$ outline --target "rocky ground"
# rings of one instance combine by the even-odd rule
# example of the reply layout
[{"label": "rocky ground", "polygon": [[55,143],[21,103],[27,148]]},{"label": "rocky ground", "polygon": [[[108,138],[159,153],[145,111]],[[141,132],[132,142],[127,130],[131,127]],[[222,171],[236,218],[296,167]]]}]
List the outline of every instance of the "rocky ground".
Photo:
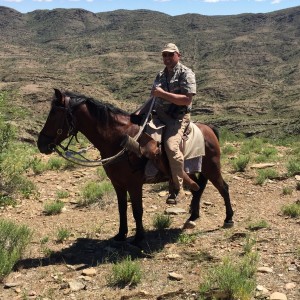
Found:
[{"label": "rocky ground", "polygon": [[[197,223],[195,228],[183,231],[182,226],[188,217],[189,201],[177,204],[176,208],[182,209],[181,213],[171,215],[172,221],[170,228],[161,232],[153,227],[153,217],[172,207],[165,204],[165,198],[160,185],[145,185],[144,190],[144,225],[147,230],[147,237],[143,244],[143,251],[124,243],[115,243],[111,239],[118,231],[118,217],[116,197],[112,195],[106,197],[103,204],[85,208],[76,206],[80,191],[86,182],[97,178],[96,170],[82,167],[67,171],[48,171],[39,175],[27,174],[35,184],[39,193],[29,199],[18,199],[17,207],[7,207],[0,210],[0,218],[12,220],[20,224],[26,224],[34,230],[33,239],[24,257],[15,269],[0,286],[0,299],[136,299],[196,299],[200,283],[212,267],[220,264],[225,257],[237,258],[243,254],[247,235],[256,241],[254,248],[259,254],[256,298],[299,300],[300,296],[300,259],[299,255],[300,243],[300,220],[284,216],[281,211],[283,205],[293,203],[300,199],[300,192],[295,189],[297,178],[292,178],[267,182],[261,186],[254,184],[254,170],[250,168],[243,173],[232,173],[229,168],[224,167],[224,176],[229,185],[235,216],[235,226],[231,229],[222,229],[225,212],[222,198],[210,183],[202,198],[201,218]],[[113,263],[129,255],[139,263],[143,272],[141,283],[134,287],[116,288],[109,286],[107,279],[111,273]],[[56,198],[58,191],[68,191],[69,195],[64,199],[65,205],[64,211],[59,215],[47,216],[43,213],[45,203]],[[56,243],[58,228],[68,229],[72,234],[66,242]],[[254,231],[248,229],[249,223],[265,220],[269,227]],[[129,207],[129,240],[134,234],[134,221]],[[185,242],[179,242],[178,238],[183,232],[189,237],[195,237]],[[287,195],[283,194],[283,187],[294,187],[292,193]]]}]

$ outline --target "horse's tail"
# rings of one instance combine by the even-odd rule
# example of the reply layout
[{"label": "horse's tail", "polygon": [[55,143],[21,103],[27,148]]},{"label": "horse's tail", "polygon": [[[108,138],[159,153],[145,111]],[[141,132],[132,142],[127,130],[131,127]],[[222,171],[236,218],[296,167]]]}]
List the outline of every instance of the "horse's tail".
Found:
[{"label": "horse's tail", "polygon": [[219,142],[219,136],[220,138],[219,134],[219,131],[217,127],[211,124],[207,124],[207,126],[211,128],[216,136]]}]

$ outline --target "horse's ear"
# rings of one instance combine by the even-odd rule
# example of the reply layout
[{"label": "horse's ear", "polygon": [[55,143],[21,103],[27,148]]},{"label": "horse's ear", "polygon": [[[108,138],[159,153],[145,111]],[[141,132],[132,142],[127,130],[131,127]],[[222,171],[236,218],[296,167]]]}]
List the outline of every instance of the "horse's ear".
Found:
[{"label": "horse's ear", "polygon": [[55,96],[58,101],[62,102],[63,96],[63,95],[60,90],[54,88],[55,94]]}]

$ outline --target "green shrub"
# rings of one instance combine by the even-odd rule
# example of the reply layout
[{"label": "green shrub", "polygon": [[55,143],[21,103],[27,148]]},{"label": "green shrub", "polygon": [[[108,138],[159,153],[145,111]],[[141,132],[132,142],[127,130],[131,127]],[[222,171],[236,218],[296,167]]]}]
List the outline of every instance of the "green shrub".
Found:
[{"label": "green shrub", "polygon": [[104,181],[100,182],[88,182],[84,187],[81,193],[81,195],[80,199],[78,203],[80,206],[87,206],[96,203],[100,203],[100,202],[105,194],[111,193],[113,191],[113,187],[111,183],[107,181]]},{"label": "green shrub", "polygon": [[124,287],[129,285],[130,286],[134,286],[138,284],[141,280],[142,273],[141,270],[140,265],[136,262],[132,261],[130,256],[124,259],[124,260],[113,265],[112,272],[112,274],[108,277],[108,281],[109,285],[113,286]]},{"label": "green shrub", "polygon": [[158,230],[162,230],[167,228],[170,227],[172,221],[169,215],[161,214],[156,214],[154,217],[153,222],[153,226]]},{"label": "green shrub", "polygon": [[236,149],[233,145],[229,144],[227,144],[223,146],[222,149],[222,155],[231,155],[235,153],[236,153]]},{"label": "green shrub", "polygon": [[194,242],[195,242],[195,241],[197,237],[197,236],[198,235],[194,234],[181,233],[178,237],[177,242],[183,244],[190,244]]},{"label": "green shrub", "polygon": [[224,296],[221,298],[228,299],[234,299],[247,300],[251,299],[255,290],[256,284],[256,280],[255,276],[257,263],[258,258],[256,253],[250,253],[241,260],[237,262],[230,258],[226,258],[221,265],[211,269],[206,277],[205,282],[200,285],[200,299],[213,299],[218,298],[214,293],[216,291]]},{"label": "green shrub", "polygon": [[32,233],[28,227],[24,225],[17,225],[13,222],[4,220],[0,220],[0,281],[2,281],[11,271],[13,267],[16,263],[21,257],[26,247],[29,243],[31,239]]},{"label": "green shrub", "polygon": [[276,160],[278,152],[276,148],[274,147],[265,147],[267,148],[263,148],[261,152],[255,159],[256,162],[265,162],[273,160],[273,161]]},{"label": "green shrub", "polygon": [[266,179],[274,179],[278,177],[278,174],[276,170],[274,169],[262,169],[257,171],[258,176],[256,178],[256,184],[261,185],[265,182]]},{"label": "green shrub", "polygon": [[46,203],[44,206],[44,213],[47,215],[53,215],[60,214],[64,206],[64,204],[63,202],[59,200],[54,200],[56,201],[51,201]]},{"label": "green shrub", "polygon": [[65,228],[59,228],[57,232],[57,236],[56,240],[58,243],[62,243],[63,242],[69,238],[71,234],[69,230]]},{"label": "green shrub", "polygon": [[16,200],[11,197],[12,196],[6,195],[0,195],[0,207],[11,206],[15,206],[17,204]]},{"label": "green shrub", "polygon": [[241,149],[240,150],[241,154],[248,155],[246,154],[257,153],[261,153],[263,148],[263,143],[265,142],[261,139],[257,138],[252,138],[254,139],[247,140],[241,145]]},{"label": "green shrub", "polygon": [[232,164],[235,172],[244,172],[250,160],[250,156],[248,155],[242,155],[233,160]]},{"label": "green shrub", "polygon": [[300,174],[300,159],[298,158],[293,158],[289,160],[287,164],[287,171],[289,176],[293,176],[299,174]]},{"label": "green shrub", "polygon": [[41,159],[36,157],[34,157],[31,164],[31,168],[36,175],[40,174],[47,170],[47,164],[43,163]]},{"label": "green shrub", "polygon": [[56,195],[58,199],[61,199],[69,197],[69,195],[70,195],[68,191],[64,191],[60,190],[56,192]]},{"label": "green shrub", "polygon": [[291,187],[283,187],[282,194],[285,195],[291,195],[293,191],[293,188]]},{"label": "green shrub", "polygon": [[286,205],[283,206],[282,209],[283,214],[289,216],[293,218],[298,218],[300,215],[300,205],[297,201],[296,203],[294,203]]},{"label": "green shrub", "polygon": [[58,170],[63,168],[65,162],[63,158],[55,156],[54,156],[49,159],[47,164],[47,168],[51,170]]},{"label": "green shrub", "polygon": [[259,221],[252,222],[249,224],[247,228],[252,231],[254,231],[259,230],[264,228],[268,228],[269,226],[267,222],[268,221],[263,220],[259,220]]}]

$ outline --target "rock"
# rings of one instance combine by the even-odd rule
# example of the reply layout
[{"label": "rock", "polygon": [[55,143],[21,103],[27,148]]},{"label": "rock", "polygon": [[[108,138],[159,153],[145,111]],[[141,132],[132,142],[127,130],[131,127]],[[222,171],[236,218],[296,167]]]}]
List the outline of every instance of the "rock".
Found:
[{"label": "rock", "polygon": [[261,285],[258,285],[256,288],[256,294],[255,292],[256,297],[268,296],[269,294],[269,293],[268,289]]},{"label": "rock", "polygon": [[168,192],[164,191],[159,192],[158,194],[160,197],[164,197],[168,195]]},{"label": "rock", "polygon": [[85,289],[86,286],[81,282],[80,281],[72,280],[68,282],[69,286],[72,292],[73,291],[79,291]]},{"label": "rock", "polygon": [[285,294],[277,292],[275,292],[270,295],[270,300],[287,300],[287,296]]},{"label": "rock", "polygon": [[285,286],[285,289],[288,290],[294,289],[296,286],[296,284],[292,282],[289,282],[291,283],[287,283]]},{"label": "rock", "polygon": [[249,167],[251,168],[258,169],[262,169],[275,166],[275,164],[273,163],[260,163],[258,164],[254,164]]},{"label": "rock", "polygon": [[179,281],[183,280],[183,276],[180,274],[173,272],[172,272],[168,274],[168,276],[170,279]]},{"label": "rock", "polygon": [[179,254],[167,254],[166,257],[168,259],[173,260],[177,259],[181,257]]},{"label": "rock", "polygon": [[21,283],[17,282],[7,282],[4,284],[4,288],[8,288],[6,289],[16,287],[21,285]]},{"label": "rock", "polygon": [[295,179],[298,181],[300,181],[300,175],[295,175]]},{"label": "rock", "polygon": [[258,267],[257,271],[261,273],[273,273],[273,269],[269,267]]},{"label": "rock", "polygon": [[87,276],[95,276],[97,272],[96,269],[92,268],[87,268],[89,269],[85,269],[82,271],[82,275]]},{"label": "rock", "polygon": [[166,214],[173,215],[183,214],[187,212],[186,211],[185,209],[174,207],[170,207],[172,208],[167,208],[165,212]]}]

